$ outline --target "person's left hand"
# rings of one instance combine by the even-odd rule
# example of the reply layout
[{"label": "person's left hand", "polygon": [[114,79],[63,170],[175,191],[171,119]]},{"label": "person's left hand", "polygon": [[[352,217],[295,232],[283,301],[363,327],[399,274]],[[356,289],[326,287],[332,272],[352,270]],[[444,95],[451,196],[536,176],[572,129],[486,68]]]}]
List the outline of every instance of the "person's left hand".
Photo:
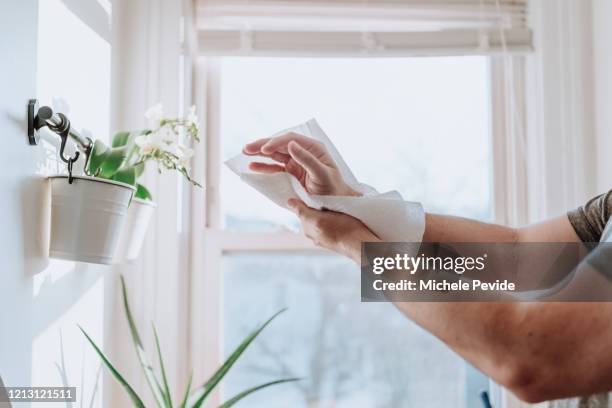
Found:
[{"label": "person's left hand", "polygon": [[301,201],[297,199],[289,199],[288,205],[300,219],[304,234],[318,246],[328,249],[346,256],[352,259],[359,264],[361,260],[361,242],[374,242],[381,240],[359,220],[351,216],[342,213],[326,210],[321,211],[313,209],[307,206]]}]

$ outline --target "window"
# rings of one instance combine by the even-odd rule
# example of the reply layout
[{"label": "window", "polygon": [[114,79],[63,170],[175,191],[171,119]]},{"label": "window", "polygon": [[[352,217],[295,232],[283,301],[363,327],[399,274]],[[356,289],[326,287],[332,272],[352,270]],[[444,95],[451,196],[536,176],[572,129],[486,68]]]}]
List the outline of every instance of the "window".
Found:
[{"label": "window", "polygon": [[[220,126],[222,159],[226,159],[238,153],[245,143],[315,117],[330,137],[358,178],[382,191],[398,189],[407,200],[422,201],[429,211],[458,214],[481,219],[491,219],[491,202],[490,139],[488,118],[490,108],[488,58],[484,57],[372,59],[282,58],[223,58],[220,64]],[[272,230],[284,225],[296,224],[293,215],[262,198],[224,167],[221,171],[221,203],[223,226],[232,230]]]},{"label": "window", "polygon": [[408,320],[389,304],[360,303],[358,268],[350,261],[319,250],[286,230],[299,227],[296,218],[244,184],[220,163],[238,153],[245,143],[316,117],[358,178],[382,191],[398,189],[406,199],[422,201],[428,211],[462,215],[484,220],[493,219],[491,107],[490,57],[463,57],[395,58],[281,58],[225,57],[206,61],[209,68],[209,146],[219,147],[208,152],[207,225],[207,273],[217,275],[209,281],[203,304],[218,324],[220,343],[200,346],[215,349],[219,360],[230,352],[255,325],[285,306],[290,310],[273,323],[245,355],[224,383],[222,400],[243,389],[268,380],[291,375],[304,378],[300,383],[286,385],[251,396],[250,407],[292,407],[459,406],[469,407],[478,404],[478,391],[487,387],[487,379],[446,348],[443,344]]}]

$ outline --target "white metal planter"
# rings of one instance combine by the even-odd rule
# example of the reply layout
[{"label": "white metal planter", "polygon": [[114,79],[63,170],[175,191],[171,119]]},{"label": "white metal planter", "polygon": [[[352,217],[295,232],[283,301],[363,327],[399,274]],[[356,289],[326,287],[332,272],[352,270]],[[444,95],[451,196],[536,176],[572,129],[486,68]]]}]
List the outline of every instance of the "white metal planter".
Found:
[{"label": "white metal planter", "polygon": [[119,240],[119,248],[115,257],[115,262],[132,261],[137,260],[142,247],[150,221],[157,205],[151,201],[134,198],[131,203],[127,213],[124,227]]},{"label": "white metal planter", "polygon": [[72,185],[68,181],[68,175],[49,176],[51,192],[51,224],[49,257],[90,263],[111,264],[115,254],[129,204],[135,189],[130,185],[105,179],[83,176],[73,176]]}]

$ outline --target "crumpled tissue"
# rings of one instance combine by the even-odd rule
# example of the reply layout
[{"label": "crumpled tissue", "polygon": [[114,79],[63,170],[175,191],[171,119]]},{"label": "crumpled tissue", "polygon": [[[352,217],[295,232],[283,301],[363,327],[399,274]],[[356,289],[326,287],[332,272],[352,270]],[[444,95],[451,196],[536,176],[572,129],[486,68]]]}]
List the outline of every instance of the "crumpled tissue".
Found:
[{"label": "crumpled tissue", "polygon": [[249,170],[249,163],[256,161],[261,161],[262,157],[250,156],[241,153],[224,163],[246,183],[283,208],[288,208],[287,201],[291,198],[300,198],[307,206],[319,210],[323,208],[350,215],[360,220],[383,241],[392,242],[421,242],[425,226],[425,216],[421,203],[404,201],[400,193],[396,191],[379,193],[373,188],[357,180],[333,144],[314,118],[302,124],[282,131],[271,137],[276,137],[291,132],[297,133],[320,141],[324,144],[335,162],[346,183],[355,190],[363,194],[361,197],[312,195],[308,193],[295,177],[287,173],[262,174]]}]

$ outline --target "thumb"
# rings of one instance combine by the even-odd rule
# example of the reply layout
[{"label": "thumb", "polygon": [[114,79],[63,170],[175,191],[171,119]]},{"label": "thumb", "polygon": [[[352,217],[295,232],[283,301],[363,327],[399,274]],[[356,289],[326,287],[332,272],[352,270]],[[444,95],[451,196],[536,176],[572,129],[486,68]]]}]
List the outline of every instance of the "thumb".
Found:
[{"label": "thumb", "polygon": [[289,143],[288,148],[289,155],[300,165],[303,167],[310,176],[318,178],[324,178],[326,174],[326,169],[324,164],[311,153],[296,142],[293,141]]},{"label": "thumb", "polygon": [[309,211],[313,211],[312,209],[307,206],[304,202],[298,199],[292,198],[290,199],[289,199],[287,203],[290,209],[297,215],[301,217],[301,216],[306,215]]}]

